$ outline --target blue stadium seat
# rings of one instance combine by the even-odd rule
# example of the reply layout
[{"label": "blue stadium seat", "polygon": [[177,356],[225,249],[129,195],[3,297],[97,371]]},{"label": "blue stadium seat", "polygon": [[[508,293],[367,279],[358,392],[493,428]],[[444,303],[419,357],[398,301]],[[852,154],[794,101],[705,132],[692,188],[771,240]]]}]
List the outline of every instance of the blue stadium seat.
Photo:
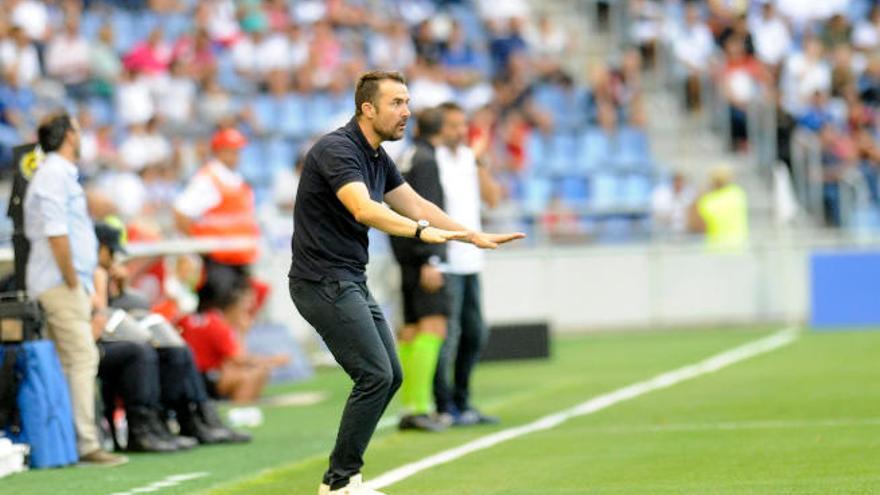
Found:
[{"label": "blue stadium seat", "polygon": [[570,175],[577,175],[580,171],[576,163],[577,159],[578,144],[575,136],[565,132],[557,132],[551,136],[551,141],[550,146],[552,151],[547,164],[549,171],[555,176],[560,177]]},{"label": "blue stadium seat", "polygon": [[114,9],[110,17],[110,21],[112,25],[114,34],[114,42],[117,52],[124,54],[131,50],[137,42],[142,41],[142,38],[138,36],[137,23],[132,14],[122,9]]},{"label": "blue stadium seat", "polygon": [[238,169],[247,182],[254,187],[260,187],[264,180],[263,178],[267,173],[268,166],[266,165],[264,144],[261,140],[251,139],[247,146],[242,150]]},{"label": "blue stadium seat", "polygon": [[90,9],[83,10],[80,20],[80,30],[84,37],[91,41],[97,40],[101,26],[106,22],[106,18],[102,14]]},{"label": "blue stadium seat", "polygon": [[651,158],[648,140],[646,133],[641,129],[630,127],[623,127],[619,131],[616,137],[616,152],[614,155],[614,161],[616,165],[644,168],[649,168],[651,164]]},{"label": "blue stadium seat", "polygon": [[266,173],[269,177],[264,177],[267,183],[271,183],[272,179],[277,171],[284,168],[292,168],[294,164],[297,150],[294,142],[288,139],[278,138],[266,140],[264,149],[266,162]]},{"label": "blue stadium seat", "polygon": [[589,193],[586,179],[582,177],[567,177],[560,180],[558,187],[559,196],[568,204],[576,207],[585,206],[589,198]]},{"label": "blue stadium seat", "polygon": [[595,208],[611,208],[617,206],[620,200],[620,185],[618,177],[610,173],[597,173],[592,177],[590,194],[591,198],[590,204]]},{"label": "blue stadium seat", "polygon": [[165,30],[167,39],[176,39],[182,35],[190,33],[193,27],[193,19],[191,16],[180,13],[176,14],[166,14],[160,16],[160,22],[164,29]]},{"label": "blue stadium seat", "polygon": [[111,101],[103,98],[94,97],[89,99],[87,103],[87,107],[93,118],[96,124],[100,126],[113,124],[115,119],[114,109]]},{"label": "blue stadium seat", "polygon": [[533,213],[540,213],[545,209],[553,194],[553,182],[551,179],[542,177],[532,177],[524,182],[524,189],[523,206],[526,211]]},{"label": "blue stadium seat", "polygon": [[530,175],[543,175],[549,172],[549,167],[548,163],[552,160],[550,147],[547,142],[548,138],[539,132],[534,131],[528,134],[526,142],[526,161],[525,166]]},{"label": "blue stadium seat", "polygon": [[631,174],[623,180],[624,188],[623,199],[626,206],[637,208],[650,206],[652,188],[652,181],[650,176],[643,174]]},{"label": "blue stadium seat", "polygon": [[283,135],[289,138],[294,138],[301,139],[309,136],[309,119],[311,118],[308,106],[308,97],[302,95],[297,93],[289,93],[280,104],[279,121],[280,126],[279,129]]},{"label": "blue stadium seat", "polygon": [[577,166],[582,171],[592,171],[606,169],[610,162],[612,154],[612,148],[609,140],[605,133],[595,127],[581,133],[579,141]]}]

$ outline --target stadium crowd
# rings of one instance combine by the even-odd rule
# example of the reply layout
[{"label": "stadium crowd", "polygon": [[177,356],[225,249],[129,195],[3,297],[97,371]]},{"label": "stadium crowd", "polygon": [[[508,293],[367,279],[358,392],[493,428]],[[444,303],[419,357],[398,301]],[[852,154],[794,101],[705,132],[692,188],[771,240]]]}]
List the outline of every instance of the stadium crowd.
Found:
[{"label": "stadium crowd", "polygon": [[777,1],[713,1],[706,2],[633,2],[634,12],[637,19],[632,35],[647,54],[659,43],[665,43],[677,62],[677,72],[687,110],[698,111],[706,104],[708,90],[720,94],[729,113],[730,142],[735,150],[748,150],[750,107],[776,108],[776,130],[777,158],[792,167],[791,140],[797,131],[815,136],[821,150],[821,184],[825,224],[838,227],[842,222],[841,197],[844,184],[863,183],[873,209],[880,207],[877,181],[880,164],[880,135],[877,122],[878,92],[880,77],[880,6],[869,0],[835,0],[819,2]]}]

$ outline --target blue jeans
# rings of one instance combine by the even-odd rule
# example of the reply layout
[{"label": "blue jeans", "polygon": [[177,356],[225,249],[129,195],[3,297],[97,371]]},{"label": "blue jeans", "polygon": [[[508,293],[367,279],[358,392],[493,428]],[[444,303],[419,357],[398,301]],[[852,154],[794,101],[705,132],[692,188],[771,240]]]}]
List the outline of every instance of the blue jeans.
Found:
[{"label": "blue jeans", "polygon": [[442,413],[461,412],[469,409],[470,381],[473,369],[479,359],[488,337],[488,331],[483,319],[481,304],[481,294],[479,274],[457,275],[447,273],[446,282],[450,294],[451,304],[446,341],[442,347],[436,370],[434,384],[434,394],[438,412]]}]

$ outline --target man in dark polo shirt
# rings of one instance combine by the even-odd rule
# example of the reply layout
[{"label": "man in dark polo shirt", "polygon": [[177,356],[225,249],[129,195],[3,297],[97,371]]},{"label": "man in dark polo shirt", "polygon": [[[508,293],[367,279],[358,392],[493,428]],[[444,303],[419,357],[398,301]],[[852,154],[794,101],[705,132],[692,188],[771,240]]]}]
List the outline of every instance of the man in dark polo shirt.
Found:
[{"label": "man in dark polo shirt", "polygon": [[355,94],[355,116],[347,125],[322,137],[308,152],[300,179],[294,211],[293,259],[289,276],[291,297],[300,313],[318,332],[335,358],[355,383],[343,412],[335,447],[318,494],[376,495],[380,493],[363,486],[360,473],[364,453],[378,421],[402,381],[402,371],[395,352],[393,337],[382,313],[366,286],[365,267],[368,260],[368,228],[373,227],[395,236],[417,238],[426,243],[437,244],[457,239],[487,249],[525,236],[521,233],[491,234],[469,231],[443,213],[440,208],[419,196],[403,180],[392,161],[380,145],[384,141],[399,140],[403,135],[410,112],[408,108],[409,97],[404,78],[400,73],[376,71],[363,74],[357,82]]}]

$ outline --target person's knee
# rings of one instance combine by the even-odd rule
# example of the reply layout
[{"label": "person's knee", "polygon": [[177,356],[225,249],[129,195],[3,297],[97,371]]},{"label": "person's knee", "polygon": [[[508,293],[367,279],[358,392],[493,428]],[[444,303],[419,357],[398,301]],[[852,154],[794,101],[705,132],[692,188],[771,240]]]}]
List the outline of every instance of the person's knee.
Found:
[{"label": "person's knee", "polygon": [[395,386],[399,387],[402,382],[402,376],[398,376],[390,367],[386,368],[379,368],[367,371],[361,374],[359,379],[356,384],[366,392],[370,393],[374,392],[379,393],[384,393]]}]

